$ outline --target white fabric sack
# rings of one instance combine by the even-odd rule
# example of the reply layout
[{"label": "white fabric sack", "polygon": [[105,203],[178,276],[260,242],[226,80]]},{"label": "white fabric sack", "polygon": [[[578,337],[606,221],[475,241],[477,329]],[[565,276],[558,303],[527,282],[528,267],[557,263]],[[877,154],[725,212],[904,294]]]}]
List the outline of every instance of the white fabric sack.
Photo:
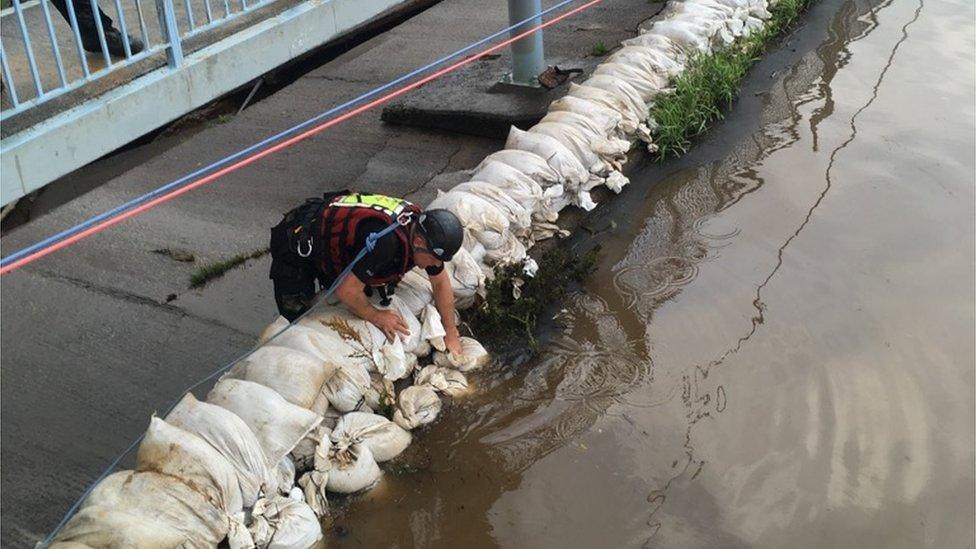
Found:
[{"label": "white fabric sack", "polygon": [[668,87],[669,80],[666,75],[655,72],[649,68],[631,61],[626,63],[610,62],[603,63],[594,70],[594,75],[605,75],[624,80],[634,88],[646,104],[651,102]]},{"label": "white fabric sack", "polygon": [[[474,304],[478,295],[484,295],[485,285],[485,276],[478,263],[466,250],[460,249],[454,256],[451,261],[445,263],[445,269],[450,279],[455,300],[455,306],[459,309],[466,309]],[[425,333],[421,324],[421,334]],[[425,340],[430,339],[423,336],[420,336]]]},{"label": "white fabric sack", "polygon": [[343,306],[318,306],[299,322],[303,326],[310,326],[331,340],[330,357],[331,361],[337,364],[344,363],[359,363],[369,371],[379,371],[395,379],[398,372],[402,372],[405,368],[402,348],[396,348],[398,343],[389,341],[381,330],[371,323],[360,318]]},{"label": "white fabric sack", "polygon": [[258,440],[244,421],[235,414],[221,407],[197,400],[192,393],[187,393],[165,419],[168,424],[194,434],[207,442],[229,462],[235,471],[245,507],[253,506],[263,488],[269,494],[277,489],[275,477],[271,474],[264,451]]},{"label": "white fabric sack", "polygon": [[415,374],[415,384],[429,386],[436,391],[454,397],[459,397],[469,392],[469,385],[465,375],[456,369],[431,365],[423,368]]},{"label": "white fabric sack", "polygon": [[581,87],[588,87],[601,89],[611,94],[619,100],[625,105],[629,112],[633,113],[639,120],[644,121],[648,118],[649,114],[648,106],[641,97],[640,93],[636,90],[627,82],[619,78],[607,75],[594,75],[582,83]]},{"label": "white fabric sack", "polygon": [[328,456],[332,446],[330,438],[326,436],[321,439],[315,449],[313,456],[313,469],[299,478],[298,483],[301,488],[304,501],[308,504],[318,518],[322,518],[328,513],[329,507],[327,492],[329,473],[332,466]]},{"label": "white fabric sack", "polygon": [[249,528],[254,540],[255,546],[259,549],[308,549],[317,543],[322,537],[322,529],[312,509],[306,503],[282,496],[275,496],[271,498],[263,498],[257,502],[252,513],[252,521]]},{"label": "white fabric sack", "polygon": [[[636,108],[630,101],[602,88],[579,85],[571,82],[566,98],[576,98],[593,102],[612,110],[624,117],[620,127],[629,133],[634,132],[639,139],[648,143],[652,141],[651,134],[645,123],[649,115],[647,108]],[[631,126],[635,130],[630,130]]]},{"label": "white fabric sack", "polygon": [[250,381],[261,384],[274,390],[289,402],[320,414],[328,407],[328,401],[322,393],[322,386],[335,370],[335,366],[330,362],[319,359],[303,352],[271,344],[260,347],[246,358],[235,365],[225,377]]},{"label": "white fabric sack", "polygon": [[557,140],[545,135],[523,131],[514,126],[510,130],[505,145],[505,149],[513,149],[531,152],[543,158],[560,176],[560,181],[571,189],[584,184],[590,177],[590,172],[570,150]]},{"label": "white fabric sack", "polygon": [[290,457],[286,455],[278,462],[274,472],[278,485],[278,493],[286,497],[291,492],[295,485],[296,475],[296,469],[294,464]]},{"label": "white fabric sack", "polygon": [[208,395],[207,401],[233,412],[246,423],[259,441],[268,461],[269,467],[276,467],[278,462],[290,452],[300,440],[321,422],[321,417],[310,411],[290,403],[273,390],[253,382],[231,379],[223,379],[217,383]]},{"label": "white fabric sack", "polygon": [[628,142],[623,142],[623,154],[609,147],[618,154],[610,155],[602,155],[594,151],[593,147],[596,142],[602,146],[608,140],[580,127],[562,123],[546,122],[540,122],[531,128],[528,132],[537,134],[550,136],[562,144],[576,156],[587,168],[593,174],[604,175],[619,167],[620,157],[625,158],[626,149],[630,147]]},{"label": "white fabric sack", "polygon": [[419,268],[415,267],[406,273],[397,286],[395,295],[414,316],[419,318],[425,307],[433,301],[433,295],[430,281],[422,272]]},{"label": "white fabric sack", "polygon": [[514,149],[506,149],[489,154],[471,173],[478,173],[489,162],[499,162],[510,166],[533,180],[545,189],[555,185],[561,185],[562,177],[548,162],[544,157],[529,151]]},{"label": "white fabric sack", "polygon": [[314,457],[316,449],[321,442],[323,438],[327,438],[330,433],[332,428],[324,422],[314,429],[301,440],[290,453],[288,457],[290,458],[294,466],[296,473],[303,473],[310,470],[314,467]]},{"label": "white fabric sack", "polygon": [[[333,492],[345,494],[354,493],[370,488],[378,482],[381,475],[381,471],[367,446],[360,444],[347,444],[351,441],[343,439],[342,444],[333,443],[328,452],[328,472],[327,489]],[[321,468],[316,466],[317,471]]]},{"label": "white fabric sack", "polygon": [[428,340],[434,349],[441,350],[446,349],[444,338],[446,331],[443,325],[442,319],[434,304],[428,304],[425,308],[422,318],[423,334],[424,338]]},{"label": "white fabric sack", "polygon": [[438,191],[438,196],[429,204],[428,209],[442,208],[450,211],[457,216],[467,231],[488,250],[493,250],[503,247],[507,238],[511,236],[509,229],[510,220],[501,210],[483,198],[466,192],[454,191],[445,192]]},{"label": "white fabric sack", "polygon": [[[400,284],[398,284],[389,306],[385,307],[377,305],[377,308],[392,310],[397,312],[408,326],[409,334],[408,336],[397,335],[401,340],[404,352],[416,355],[428,355],[430,350],[421,334],[421,324],[418,318],[419,314],[413,312],[412,308],[408,305],[400,295]],[[399,379],[400,377],[390,378],[393,379]],[[412,372],[412,369],[408,368],[406,369]]]},{"label": "white fabric sack", "polygon": [[589,118],[591,123],[602,129],[605,135],[613,135],[620,138],[627,138],[636,131],[636,122],[632,123],[630,118],[625,119],[623,115],[615,110],[592,100],[567,95],[549,104],[549,114],[542,119],[545,120],[556,113],[563,112],[569,112]]},{"label": "white fabric sack", "polygon": [[359,364],[341,364],[326,382],[323,389],[332,407],[341,412],[349,412],[357,409],[364,401],[364,396],[370,385],[369,372]]},{"label": "white fabric sack", "polygon": [[71,519],[57,537],[56,541],[83,543],[92,547],[152,547],[156,546],[202,548],[214,547],[228,535],[229,522],[226,514],[208,501],[203,494],[172,477],[150,472],[120,471],[109,476],[99,483],[85,500],[80,512]]},{"label": "white fabric sack", "polygon": [[532,214],[536,214],[543,196],[543,189],[535,180],[508,164],[490,158],[481,162],[471,173],[471,181],[483,181],[500,189]]},{"label": "white fabric sack", "polygon": [[340,420],[330,436],[333,446],[350,446],[357,444],[367,447],[377,463],[381,463],[394,458],[404,451],[411,442],[412,438],[410,433],[386,418],[378,415],[359,412],[353,412],[346,415]]},{"label": "white fabric sack", "polygon": [[370,387],[364,395],[364,401],[367,406],[374,410],[381,410],[387,407],[391,407],[395,405],[395,389],[393,383],[385,378],[380,374],[370,373],[371,382]]},{"label": "white fabric sack", "polygon": [[158,417],[153,417],[137,452],[136,461],[136,469],[140,472],[153,472],[169,476],[193,488],[205,496],[210,503],[226,513],[233,515],[243,511],[243,501],[236,472],[230,462],[203,439],[187,431],[170,425]]},{"label": "white fabric sack", "polygon": [[710,52],[710,37],[707,33],[707,29],[689,22],[683,21],[665,19],[655,21],[648,30],[649,33],[665,36],[681,47],[686,51]]},{"label": "white fabric sack", "polygon": [[431,387],[424,385],[419,386],[415,385],[404,389],[398,396],[398,405],[394,415],[394,423],[407,430],[411,430],[417,427],[434,421],[441,410],[442,404],[436,393]]},{"label": "white fabric sack", "polygon": [[644,70],[655,72],[668,78],[674,77],[683,70],[683,66],[672,57],[656,49],[639,45],[630,45],[622,48],[613,53],[608,59],[615,63],[627,64],[640,67]]},{"label": "white fabric sack", "polygon": [[531,225],[531,215],[532,211],[525,208],[501,189],[486,182],[473,180],[455,186],[450,192],[465,192],[480,197],[494,206],[508,218],[509,224],[509,230],[519,237],[524,237],[528,235]]},{"label": "white fabric sack", "polygon": [[473,338],[463,336],[460,338],[462,349],[461,355],[439,351],[434,352],[434,364],[438,366],[447,367],[452,367],[464,372],[480,368],[486,365],[490,361],[490,356],[481,344]]},{"label": "white fabric sack", "polygon": [[[584,138],[589,139],[589,149],[611,165],[612,169],[620,169],[626,160],[626,155],[630,148],[630,141],[615,137],[612,128],[607,128],[598,124],[589,117],[580,114],[564,111],[555,111],[550,113],[539,122],[563,124],[578,129]],[[595,173],[605,174],[603,171]]]}]

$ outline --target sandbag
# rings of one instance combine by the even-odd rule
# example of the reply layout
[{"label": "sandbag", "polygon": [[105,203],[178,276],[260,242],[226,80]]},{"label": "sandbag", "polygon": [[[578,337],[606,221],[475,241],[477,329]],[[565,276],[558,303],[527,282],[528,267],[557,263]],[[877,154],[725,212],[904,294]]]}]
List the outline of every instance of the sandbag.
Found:
[{"label": "sandbag", "polygon": [[249,528],[254,540],[255,546],[259,549],[308,549],[317,543],[322,537],[322,529],[312,509],[306,503],[282,496],[275,496],[271,498],[262,498],[256,504],[252,513],[252,521]]},{"label": "sandbag", "polygon": [[503,191],[512,199],[516,201],[526,210],[534,215],[538,213],[543,195],[543,189],[535,180],[508,164],[496,160],[486,159],[470,172],[472,181],[483,181]]},{"label": "sandbag", "polygon": [[454,397],[461,396],[469,392],[469,384],[464,374],[457,370],[452,368],[431,365],[425,367],[417,372],[415,376],[415,384],[429,386],[436,391]]},{"label": "sandbag", "polygon": [[628,100],[610,91],[597,87],[585,86],[571,83],[566,98],[576,98],[593,102],[612,110],[623,117],[622,128],[634,127],[638,138],[648,143],[652,141],[650,131],[645,123],[649,114],[646,108],[641,108],[633,104]]},{"label": "sandbag", "polygon": [[422,317],[422,325],[423,335],[431,344],[434,349],[439,350],[447,349],[444,340],[446,333],[441,316],[433,304],[428,304],[425,308]]},{"label": "sandbag", "polygon": [[344,415],[330,435],[331,442],[336,446],[360,444],[368,448],[376,462],[380,463],[393,459],[410,445],[412,438],[410,433],[386,418],[378,415],[359,412],[354,412]]},{"label": "sandbag", "polygon": [[326,382],[323,389],[332,407],[341,412],[348,412],[358,409],[364,402],[364,396],[370,387],[370,381],[369,372],[359,364],[340,364],[334,373]]},{"label": "sandbag", "polygon": [[194,434],[207,442],[229,462],[236,472],[244,507],[252,507],[263,489],[267,494],[277,490],[276,481],[269,468],[266,456],[258,440],[244,421],[235,414],[219,406],[198,401],[192,393],[187,393],[165,419],[168,424]]},{"label": "sandbag", "polygon": [[397,409],[394,414],[394,423],[407,430],[411,430],[417,427],[434,421],[441,410],[442,404],[436,393],[431,387],[424,385],[419,386],[415,385],[407,388],[400,392],[397,401]]},{"label": "sandbag", "polygon": [[465,229],[469,233],[489,250],[497,249],[503,246],[506,238],[511,235],[509,230],[510,222],[509,218],[497,207],[481,197],[467,192],[455,191],[443,192],[438,190],[438,196],[429,204],[428,209],[442,208],[449,210],[458,217]]},{"label": "sandbag", "polygon": [[512,167],[533,180],[545,189],[555,185],[561,185],[562,177],[547,161],[544,157],[532,152],[518,149],[503,149],[487,156],[471,173],[477,173],[489,162],[499,162]]},{"label": "sandbag", "polygon": [[369,388],[364,395],[364,401],[367,406],[374,410],[382,410],[385,408],[390,408],[395,405],[395,389],[393,383],[389,380],[385,379],[382,375],[371,373],[370,376],[371,383]]},{"label": "sandbag", "polygon": [[613,62],[608,62],[600,65],[594,70],[593,75],[604,75],[624,80],[634,88],[646,104],[651,102],[668,87],[668,76],[660,74],[632,62],[625,63]]},{"label": "sandbag", "polygon": [[343,439],[340,445],[334,442],[328,452],[328,472],[327,489],[333,492],[345,494],[354,493],[370,488],[378,482],[381,475],[381,472],[367,445],[352,443],[348,439]]},{"label": "sandbag", "polygon": [[433,301],[433,295],[430,281],[421,271],[420,269],[415,267],[406,273],[396,287],[395,295],[414,316],[419,318],[425,307]]},{"label": "sandbag", "polygon": [[630,118],[625,119],[623,115],[615,110],[591,100],[567,95],[549,104],[549,112],[543,121],[559,112],[569,112],[589,118],[592,124],[602,129],[605,134],[623,138],[628,137],[636,130],[636,123],[628,123]]},{"label": "sandbag", "polygon": [[360,318],[343,306],[321,306],[310,311],[306,317],[298,322],[303,326],[312,327],[321,334],[333,340],[331,347],[331,359],[334,364],[353,363],[361,365],[368,371],[378,371],[393,379],[403,377],[405,369],[402,342],[390,342],[379,328],[367,321]]},{"label": "sandbag", "polygon": [[243,511],[243,500],[236,472],[230,462],[204,440],[189,432],[169,424],[157,417],[153,417],[143,439],[138,448],[136,459],[136,470],[140,472],[153,472],[169,476],[193,488],[205,496],[211,504],[229,514],[235,514]]},{"label": "sandbag", "polygon": [[226,514],[208,501],[202,493],[172,477],[151,472],[120,471],[109,476],[97,485],[85,500],[80,512],[73,517],[56,537],[56,541],[82,543],[94,547],[178,547],[207,548],[214,547],[229,534],[229,521]]},{"label": "sandbag", "polygon": [[321,439],[315,448],[313,456],[313,465],[312,470],[305,473],[298,479],[298,483],[301,488],[304,501],[308,504],[317,517],[321,519],[328,514],[329,506],[327,491],[329,473],[332,467],[328,454],[332,447],[330,438],[326,436]]},{"label": "sandbag", "polygon": [[[390,305],[388,307],[378,306],[376,308],[394,310],[399,314],[407,326],[410,334],[404,337],[402,334],[397,336],[401,341],[404,352],[415,355],[426,356],[430,351],[429,347],[426,343],[421,334],[421,324],[418,318],[419,313],[414,313],[412,307],[399,295],[400,285],[398,283],[395,291],[397,293],[392,296]],[[412,368],[406,367],[407,373],[412,373]],[[398,377],[391,377],[391,379],[399,379],[404,376]]]},{"label": "sandbag", "polygon": [[261,444],[268,461],[269,468],[275,467],[295,446],[300,440],[320,423],[321,417],[310,411],[290,403],[273,390],[253,382],[233,379],[221,379],[208,394],[207,401],[233,412],[245,422]]},{"label": "sandbag", "polygon": [[331,432],[332,428],[324,422],[314,429],[301,440],[290,453],[289,457],[294,465],[296,474],[303,473],[314,468],[314,456],[316,449],[321,442],[323,438],[327,438]]},{"label": "sandbag", "polygon": [[633,113],[639,120],[643,121],[647,119],[649,114],[647,105],[636,90],[627,81],[607,75],[594,75],[582,83],[581,87],[588,87],[601,89],[611,94],[625,105],[629,112]]},{"label": "sandbag", "polygon": [[278,493],[286,497],[291,492],[295,485],[296,477],[296,469],[294,464],[290,457],[285,455],[278,463],[274,471],[278,486]]},{"label": "sandbag", "polygon": [[657,49],[640,45],[630,45],[622,48],[613,53],[609,59],[616,63],[628,64],[640,67],[644,70],[655,72],[668,78],[672,78],[680,73],[683,68],[681,64],[674,60],[674,56],[670,56]]},{"label": "sandbag", "polygon": [[590,172],[571,151],[558,141],[548,136],[523,131],[512,125],[505,144],[505,149],[515,149],[534,153],[543,158],[560,176],[560,181],[571,189],[584,184],[590,177]]},{"label": "sandbag", "polygon": [[438,366],[447,367],[452,367],[464,372],[480,368],[484,366],[489,362],[490,356],[481,344],[473,338],[461,336],[462,353],[459,355],[442,351],[435,351],[434,356],[434,364]]},{"label": "sandbag", "polygon": [[[478,295],[484,296],[485,286],[485,276],[477,262],[466,250],[460,248],[451,261],[445,263],[445,268],[450,278],[455,300],[455,306],[459,309],[464,309],[474,305]],[[420,322],[420,337],[425,341],[429,340],[424,335],[423,324]]]},{"label": "sandbag", "polygon": [[[620,145],[615,147],[607,144],[609,140],[579,127],[562,123],[546,122],[541,122],[530,128],[529,133],[549,136],[559,142],[574,154],[592,174],[605,175],[611,170],[618,168],[621,160],[625,158],[626,151],[630,144],[619,139]],[[602,146],[606,145],[613,154],[601,154],[596,152],[593,147],[596,142]]]},{"label": "sandbag", "polygon": [[259,348],[235,365],[224,377],[251,381],[273,389],[290,403],[319,413],[324,412],[329,403],[322,393],[322,386],[335,370],[335,366],[330,362],[315,358],[303,352],[274,345],[267,345]]},{"label": "sandbag", "polygon": [[523,238],[528,235],[531,225],[531,215],[532,211],[525,208],[501,189],[483,181],[472,180],[455,186],[450,192],[466,192],[477,196],[492,204],[508,218],[510,230],[517,236]]}]

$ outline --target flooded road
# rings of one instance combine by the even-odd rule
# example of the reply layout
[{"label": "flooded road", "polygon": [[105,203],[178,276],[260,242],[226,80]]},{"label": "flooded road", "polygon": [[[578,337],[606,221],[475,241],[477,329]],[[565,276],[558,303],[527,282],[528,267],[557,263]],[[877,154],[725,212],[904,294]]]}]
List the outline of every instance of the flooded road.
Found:
[{"label": "flooded road", "polygon": [[754,69],[732,114],[693,152],[678,162],[640,168],[624,196],[599,209],[587,224],[608,229],[589,239],[601,245],[599,268],[563,306],[558,328],[537,358],[474,377],[478,394],[450,405],[379,488],[343,506],[327,542],[344,547],[754,547],[968,547],[974,535],[974,175],[973,4],[928,0],[824,1],[811,10],[802,28]]}]

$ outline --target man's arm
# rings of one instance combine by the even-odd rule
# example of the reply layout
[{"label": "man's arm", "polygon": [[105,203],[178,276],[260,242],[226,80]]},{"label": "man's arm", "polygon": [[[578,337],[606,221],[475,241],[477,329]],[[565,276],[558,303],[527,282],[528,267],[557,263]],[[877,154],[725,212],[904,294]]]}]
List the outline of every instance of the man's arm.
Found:
[{"label": "man's arm", "polygon": [[446,333],[445,338],[445,343],[450,353],[460,355],[462,351],[456,321],[453,290],[450,279],[446,268],[435,275],[429,275],[432,287],[435,306],[439,313]]},{"label": "man's arm", "polygon": [[377,309],[369,302],[364,292],[365,284],[355,276],[346,276],[337,288],[335,293],[339,300],[355,314],[361,318],[370,322],[382,330],[389,340],[393,341],[397,334],[401,334],[405,337],[410,335],[408,326],[399,314],[395,311]]}]

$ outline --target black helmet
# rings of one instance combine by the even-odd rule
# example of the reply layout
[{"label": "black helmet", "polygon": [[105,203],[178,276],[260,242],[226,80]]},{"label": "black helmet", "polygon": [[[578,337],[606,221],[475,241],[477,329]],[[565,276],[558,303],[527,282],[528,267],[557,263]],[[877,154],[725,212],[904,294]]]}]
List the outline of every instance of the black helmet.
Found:
[{"label": "black helmet", "polygon": [[421,213],[417,219],[418,228],[427,241],[429,247],[428,251],[438,259],[442,261],[450,261],[456,252],[460,249],[463,239],[463,228],[458,218],[451,211],[444,209],[432,209]]}]

